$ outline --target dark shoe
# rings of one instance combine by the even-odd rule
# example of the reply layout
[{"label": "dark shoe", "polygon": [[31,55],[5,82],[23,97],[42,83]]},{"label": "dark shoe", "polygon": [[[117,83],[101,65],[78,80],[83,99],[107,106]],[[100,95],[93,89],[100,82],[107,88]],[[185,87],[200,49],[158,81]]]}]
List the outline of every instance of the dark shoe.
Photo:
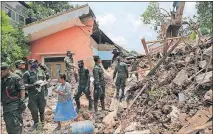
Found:
[{"label": "dark shoe", "polygon": [[61,129],[62,128],[58,126],[52,131],[57,131]]},{"label": "dark shoe", "polygon": [[37,123],[33,125],[29,130],[31,132],[38,128],[38,123]]},{"label": "dark shoe", "polygon": [[80,109],[76,108],[76,112],[79,113],[80,111]]}]

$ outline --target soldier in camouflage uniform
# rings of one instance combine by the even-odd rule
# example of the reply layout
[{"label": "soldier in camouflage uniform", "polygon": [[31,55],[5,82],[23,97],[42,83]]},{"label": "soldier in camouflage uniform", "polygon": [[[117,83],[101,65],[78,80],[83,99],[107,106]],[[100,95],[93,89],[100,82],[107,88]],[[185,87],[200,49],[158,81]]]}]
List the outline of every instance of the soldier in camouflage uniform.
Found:
[{"label": "soldier in camouflage uniform", "polygon": [[128,77],[128,68],[126,64],[127,63],[122,62],[120,58],[119,56],[117,59],[118,62],[115,68],[113,75],[113,81],[117,73],[116,86],[116,90],[117,88],[116,95],[117,100],[119,97],[119,92],[121,88],[122,90],[122,94],[120,99],[124,98],[124,92],[126,81]]},{"label": "soldier in camouflage uniform", "polygon": [[2,81],[1,90],[1,100],[3,107],[3,115],[6,126],[6,131],[7,129],[8,134],[21,134],[22,132],[22,128],[23,124],[22,115],[21,115],[23,111],[24,111],[26,107],[24,102],[25,98],[25,89],[24,85],[23,80],[21,77],[16,74],[10,72],[9,70],[9,66],[5,63],[1,63],[1,83]]},{"label": "soldier in camouflage uniform", "polygon": [[[131,72],[136,71],[137,71],[138,64],[139,64],[137,60],[135,59],[137,58],[134,58],[131,65]],[[138,72],[134,73],[137,79],[138,82],[138,73],[136,73]],[[131,73],[130,78],[132,75]]]},{"label": "soldier in camouflage uniform", "polygon": [[74,68],[76,68],[73,64],[73,59],[71,51],[67,51],[67,55],[64,59],[64,60],[66,67],[66,71],[65,69],[67,77],[67,80],[70,84],[72,81],[72,77],[74,72]]},{"label": "soldier in camouflage uniform", "polygon": [[22,78],[23,78],[23,76],[26,70],[25,67],[25,62],[22,60],[18,60],[15,62],[16,70],[15,69],[14,73],[17,74]]},{"label": "soldier in camouflage uniform", "polygon": [[77,113],[80,109],[80,102],[79,98],[81,97],[82,92],[85,94],[89,102],[89,110],[92,110],[92,100],[90,94],[90,79],[89,70],[85,68],[84,69],[84,64],[83,60],[81,60],[79,61],[78,62],[79,71],[78,69],[79,78],[79,81],[78,90],[76,94],[75,95],[75,99],[77,107],[77,111],[76,109]]},{"label": "soldier in camouflage uniform", "polygon": [[100,98],[102,110],[105,110],[105,106],[104,102],[105,96],[105,83],[104,72],[100,65],[99,65],[101,61],[100,60],[99,56],[94,56],[95,65],[93,69],[94,81],[94,94],[93,92],[94,98],[94,109],[96,113],[98,110],[98,101]]},{"label": "soldier in camouflage uniform", "polygon": [[45,81],[46,79],[45,73],[40,69],[39,70],[37,60],[32,59],[30,63],[31,67],[30,67],[31,69],[24,74],[24,80],[25,86],[28,91],[29,97],[28,108],[30,109],[34,123],[34,124],[30,130],[31,131],[35,130],[38,126],[39,121],[38,112],[39,110],[40,116],[40,120],[42,123],[42,128],[44,125],[44,118],[46,102],[45,91],[45,86],[42,86],[35,84],[36,81],[41,80]]}]

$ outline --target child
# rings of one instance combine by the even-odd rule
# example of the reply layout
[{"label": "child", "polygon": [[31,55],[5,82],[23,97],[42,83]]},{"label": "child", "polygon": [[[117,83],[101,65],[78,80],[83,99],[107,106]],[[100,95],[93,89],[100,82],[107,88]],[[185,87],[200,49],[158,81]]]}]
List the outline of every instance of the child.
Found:
[{"label": "child", "polygon": [[66,121],[77,118],[77,114],[74,108],[73,101],[72,103],[71,90],[71,85],[67,82],[66,81],[66,75],[64,74],[59,74],[59,76],[58,80],[60,84],[57,89],[52,90],[58,94],[58,100],[55,113],[54,116],[54,120],[58,122],[58,126],[54,129],[56,130],[60,130],[61,129],[61,125],[60,121]]}]

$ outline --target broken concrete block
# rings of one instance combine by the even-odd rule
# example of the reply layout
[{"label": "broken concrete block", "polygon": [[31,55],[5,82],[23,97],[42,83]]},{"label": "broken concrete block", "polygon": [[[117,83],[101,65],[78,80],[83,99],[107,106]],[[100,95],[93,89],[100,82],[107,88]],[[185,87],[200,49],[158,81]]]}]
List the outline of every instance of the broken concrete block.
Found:
[{"label": "broken concrete block", "polygon": [[208,72],[206,74],[204,73],[197,76],[196,75],[196,79],[195,77],[197,83],[202,84],[206,83],[211,81],[212,75],[212,71]]},{"label": "broken concrete block", "polygon": [[176,123],[177,122],[179,118],[180,112],[178,108],[174,106],[172,106],[172,112],[170,113],[171,121],[172,123]]},{"label": "broken concrete block", "polygon": [[201,68],[205,68],[206,66],[207,65],[205,60],[199,62],[199,67]]},{"label": "broken concrete block", "polygon": [[125,130],[123,131],[128,132],[136,130],[136,128],[139,124],[136,122],[131,122],[129,126],[125,128]]},{"label": "broken concrete block", "polygon": [[117,110],[113,110],[115,111],[109,113],[109,114],[105,116],[102,122],[106,125],[112,125],[112,126],[116,124],[114,117],[118,116],[117,115]]},{"label": "broken concrete block", "polygon": [[184,84],[184,82],[188,81],[188,74],[186,70],[182,69],[173,80],[174,83],[180,86]]},{"label": "broken concrete block", "polygon": [[52,110],[48,109],[45,109],[45,113],[48,115],[51,115],[53,113]]},{"label": "broken concrete block", "polygon": [[212,89],[207,92],[206,93],[204,96],[204,100],[206,101],[213,102],[212,95]]},{"label": "broken concrete block", "polygon": [[162,86],[168,84],[169,84],[170,81],[169,78],[171,74],[170,75],[170,71],[164,71],[163,74],[162,72],[158,78],[158,82],[160,86]]}]

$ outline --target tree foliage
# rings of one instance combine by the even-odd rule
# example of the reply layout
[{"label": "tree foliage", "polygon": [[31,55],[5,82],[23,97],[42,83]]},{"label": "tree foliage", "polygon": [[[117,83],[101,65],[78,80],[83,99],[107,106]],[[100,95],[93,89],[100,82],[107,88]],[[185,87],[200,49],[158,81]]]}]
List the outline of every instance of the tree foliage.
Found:
[{"label": "tree foliage", "polygon": [[2,56],[1,60],[10,64],[17,60],[22,58],[28,55],[29,53],[29,47],[27,43],[27,37],[25,37],[23,32],[21,28],[13,28],[10,23],[9,21],[9,17],[6,15],[4,11],[1,11],[1,15],[2,25],[1,24],[2,32]]},{"label": "tree foliage", "polygon": [[70,8],[72,8],[74,7],[67,2],[69,1],[32,1],[34,2],[30,2],[29,5],[32,8],[28,10],[28,16],[32,17],[32,16],[38,19],[39,20],[47,17],[58,13],[66,10]]},{"label": "tree foliage", "polygon": [[[158,2],[151,1],[153,2],[150,2],[147,8],[143,14],[141,16],[141,20],[142,20],[144,24],[150,24],[155,26],[159,26],[163,23],[165,22],[165,18],[170,16],[170,14],[165,10],[161,8],[160,7]],[[156,28],[155,30],[157,30]]]},{"label": "tree foliage", "polygon": [[200,2],[196,2],[196,6],[198,18],[198,21],[199,25],[201,28],[202,29],[206,32],[205,29],[206,28],[210,29],[212,32],[212,2],[210,1],[198,1]]},{"label": "tree foliage", "polygon": [[130,53],[137,56],[139,55],[139,53],[133,50],[131,50]]}]

